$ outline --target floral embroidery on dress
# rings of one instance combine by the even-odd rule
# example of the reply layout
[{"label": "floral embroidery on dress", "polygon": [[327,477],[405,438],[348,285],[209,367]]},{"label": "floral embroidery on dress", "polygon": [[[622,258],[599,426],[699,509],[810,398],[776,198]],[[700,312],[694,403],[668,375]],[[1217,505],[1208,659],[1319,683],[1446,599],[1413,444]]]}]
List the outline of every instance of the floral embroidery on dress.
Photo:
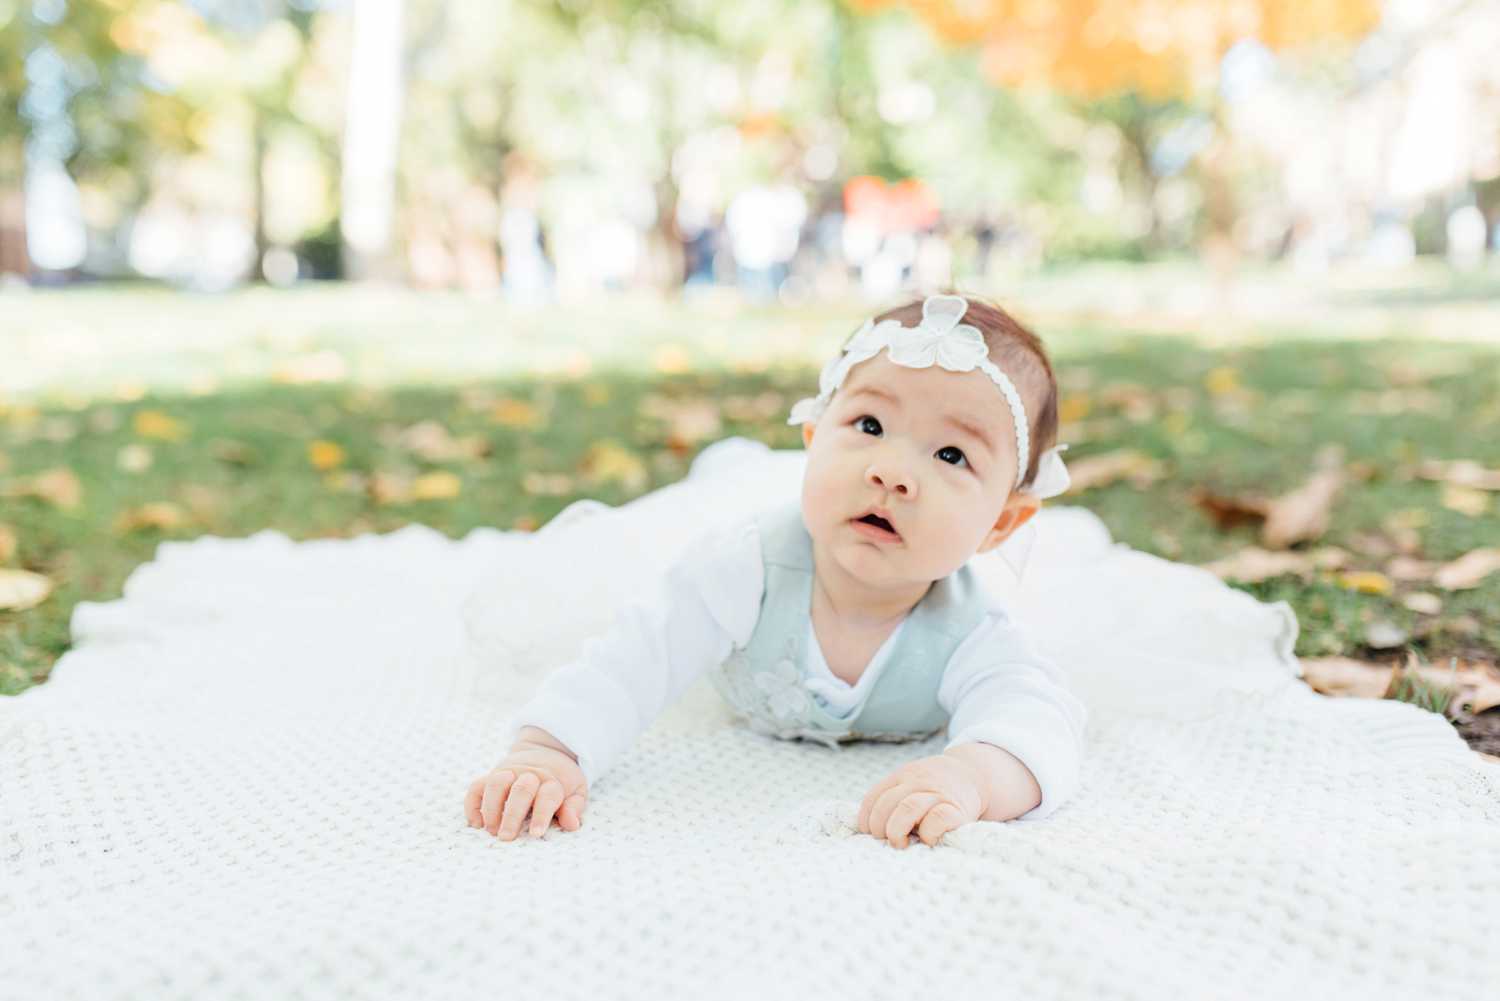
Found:
[{"label": "floral embroidery on dress", "polygon": [[804,720],[811,701],[810,697],[803,684],[801,673],[791,658],[782,658],[770,671],[762,671],[754,676],[754,683],[764,697],[765,706],[776,719],[787,722]]}]

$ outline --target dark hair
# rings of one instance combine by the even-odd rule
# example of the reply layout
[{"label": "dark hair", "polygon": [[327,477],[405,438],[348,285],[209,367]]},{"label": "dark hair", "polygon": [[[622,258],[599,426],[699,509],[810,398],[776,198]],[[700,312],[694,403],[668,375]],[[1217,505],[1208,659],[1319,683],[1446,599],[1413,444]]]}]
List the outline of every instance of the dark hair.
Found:
[{"label": "dark hair", "polygon": [[[1058,389],[1051,364],[1041,340],[1002,308],[969,294],[945,290],[938,294],[961,295],[968,301],[968,307],[960,322],[976,327],[984,337],[990,360],[1011,379],[1025,404],[1030,423],[1026,473],[1020,483],[1020,489],[1030,485],[1035,478],[1039,455],[1056,442],[1058,431]],[[905,327],[914,327],[922,321],[923,300],[918,299],[879,314],[874,319],[876,323],[895,318]]]}]

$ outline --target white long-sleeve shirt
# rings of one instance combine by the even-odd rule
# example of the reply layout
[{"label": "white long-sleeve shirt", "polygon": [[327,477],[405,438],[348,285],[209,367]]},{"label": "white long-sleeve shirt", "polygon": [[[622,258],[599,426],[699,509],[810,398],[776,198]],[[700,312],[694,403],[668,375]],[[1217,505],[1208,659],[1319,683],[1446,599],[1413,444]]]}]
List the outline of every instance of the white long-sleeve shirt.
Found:
[{"label": "white long-sleeve shirt", "polygon": [[[753,520],[707,533],[691,545],[652,589],[622,608],[607,633],[587,640],[578,656],[546,677],[532,698],[506,720],[501,736],[509,748],[524,725],[547,731],[575,754],[589,787],[613,766],[657,716],[709,668],[724,661],[734,647],[747,645],[758,620],[765,577],[758,525]],[[1084,745],[1085,709],[1066,686],[1057,668],[1038,654],[1000,601],[992,599],[991,611],[950,656],[938,692],[938,702],[949,715],[947,748],[979,740],[1013,753],[1032,773],[1042,791],[1041,802],[1023,817],[1036,820],[1051,813],[1072,796],[1078,784]],[[860,709],[887,661],[901,626],[888,638],[853,686],[834,676],[826,664],[810,621],[805,685],[834,715],[851,716]]]}]

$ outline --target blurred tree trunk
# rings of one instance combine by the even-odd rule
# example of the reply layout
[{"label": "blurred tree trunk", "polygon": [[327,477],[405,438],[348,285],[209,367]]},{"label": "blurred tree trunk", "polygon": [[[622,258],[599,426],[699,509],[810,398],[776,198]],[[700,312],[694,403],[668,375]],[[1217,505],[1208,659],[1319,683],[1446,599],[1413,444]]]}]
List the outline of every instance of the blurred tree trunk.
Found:
[{"label": "blurred tree trunk", "polygon": [[1236,231],[1239,215],[1239,206],[1234,184],[1233,170],[1235,166],[1234,137],[1225,119],[1221,100],[1216,97],[1211,102],[1211,118],[1214,128],[1213,138],[1199,156],[1203,197],[1203,214],[1204,230],[1201,243],[1203,258],[1210,270],[1217,304],[1221,310],[1230,308],[1235,278],[1241,259]]},{"label": "blurred tree trunk", "polygon": [[269,245],[266,230],[266,190],[264,178],[264,168],[267,149],[266,116],[253,102],[251,107],[252,123],[252,159],[251,170],[253,227],[254,235],[254,259],[251,269],[251,281],[265,282],[265,260]]},{"label": "blurred tree trunk", "polygon": [[397,167],[403,99],[403,24],[401,0],[354,0],[353,35],[345,130],[341,161],[341,195],[340,214],[345,276],[353,279],[396,278],[402,271],[393,243]]},{"label": "blurred tree trunk", "polygon": [[24,180],[24,156],[22,143],[7,141],[0,145],[0,274],[10,273],[30,277],[31,267],[26,240],[26,222]]}]

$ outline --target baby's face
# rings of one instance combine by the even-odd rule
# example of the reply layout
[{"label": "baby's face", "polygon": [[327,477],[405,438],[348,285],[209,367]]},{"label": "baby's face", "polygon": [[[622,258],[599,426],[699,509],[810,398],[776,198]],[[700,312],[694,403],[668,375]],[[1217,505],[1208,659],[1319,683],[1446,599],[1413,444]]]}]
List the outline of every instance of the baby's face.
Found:
[{"label": "baby's face", "polygon": [[[808,454],[802,493],[803,516],[812,537],[849,572],[873,583],[929,582],[949,575],[974,555],[1008,505],[1027,499],[1011,492],[1019,468],[1010,410],[997,386],[981,371],[952,372],[937,366],[915,369],[893,364],[883,352],[853,367],[816,425],[803,425]],[[853,523],[873,506],[885,508],[899,539],[875,539]],[[974,425],[980,435],[956,427],[949,419]]]}]

